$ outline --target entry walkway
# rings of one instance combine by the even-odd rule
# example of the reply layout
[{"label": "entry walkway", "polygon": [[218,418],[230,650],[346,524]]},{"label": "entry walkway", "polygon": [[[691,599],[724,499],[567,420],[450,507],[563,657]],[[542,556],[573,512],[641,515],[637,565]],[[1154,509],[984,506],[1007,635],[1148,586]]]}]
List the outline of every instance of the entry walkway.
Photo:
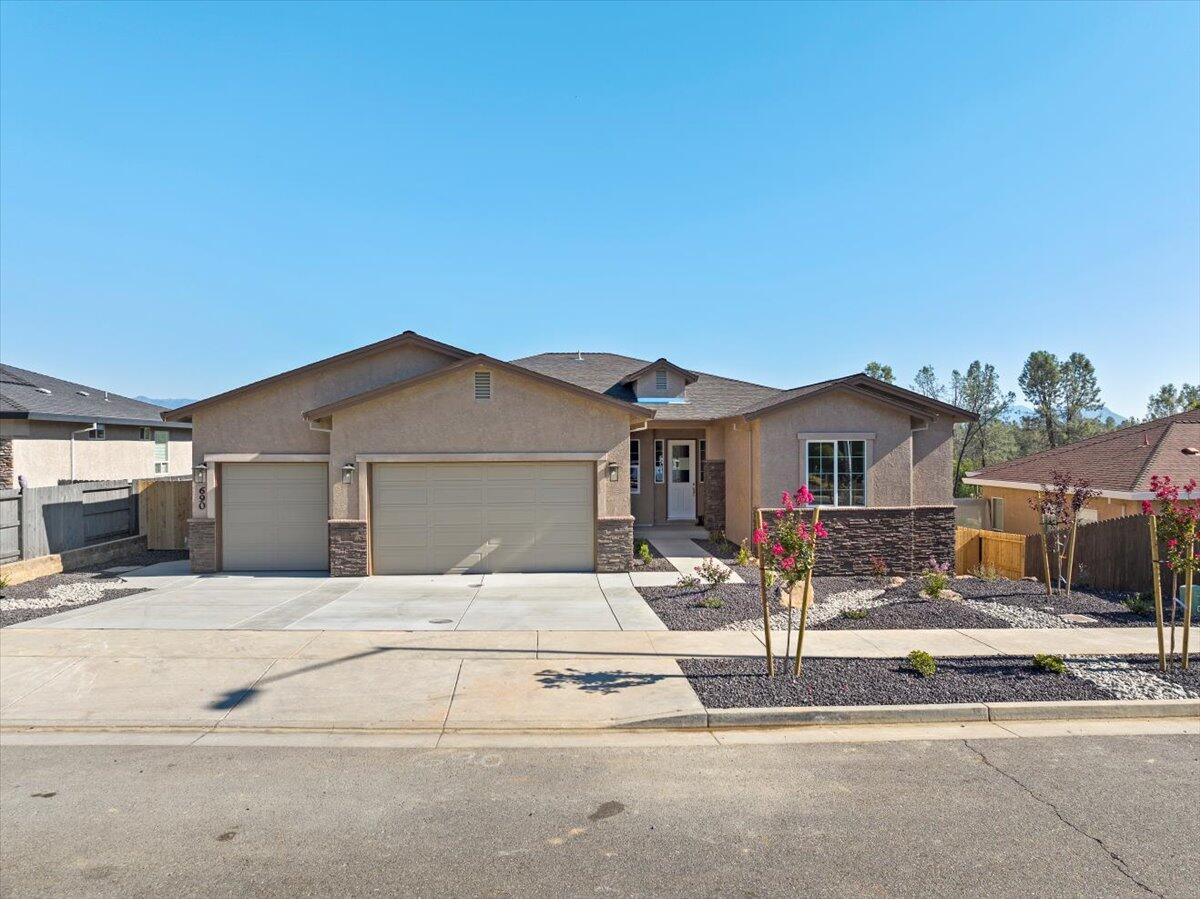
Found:
[{"label": "entry walkway", "polygon": [[743,579],[723,562],[717,559],[700,547],[694,540],[708,538],[708,533],[699,527],[683,527],[676,525],[664,525],[635,528],[635,538],[646,539],[676,569],[676,573],[666,572],[633,572],[630,577],[637,586],[659,586],[675,584],[681,575],[699,576],[698,566],[706,560],[710,560],[719,568],[729,572],[728,583],[743,584]]}]

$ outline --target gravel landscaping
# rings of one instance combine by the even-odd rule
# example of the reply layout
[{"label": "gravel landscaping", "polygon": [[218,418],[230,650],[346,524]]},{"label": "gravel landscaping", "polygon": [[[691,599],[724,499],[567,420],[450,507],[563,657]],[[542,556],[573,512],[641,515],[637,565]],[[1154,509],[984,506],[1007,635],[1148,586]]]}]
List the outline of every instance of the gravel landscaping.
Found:
[{"label": "gravel landscaping", "polygon": [[[1028,658],[937,659],[937,672],[927,679],[913,672],[903,659],[809,658],[804,661],[804,673],[798,678],[789,674],[766,677],[763,658],[712,658],[676,660],[706,708],[869,705],[1027,701],[1200,698],[1200,666],[1159,672],[1156,656],[1080,656],[1064,658],[1067,673],[1057,674],[1041,670]],[[785,671],[783,659],[776,659],[776,672]]]},{"label": "gravel landscaping", "polygon": [[[635,536],[635,555],[632,564],[632,571],[639,572],[667,572],[676,570],[673,565],[648,541]],[[649,562],[644,561],[636,555],[637,546],[641,543],[645,543],[649,550],[651,557]]]},{"label": "gravel landscaping", "polygon": [[[1153,615],[1135,613],[1125,606],[1126,595],[1076,588],[1070,598],[1046,595],[1044,586],[1033,580],[954,578],[950,587],[964,598],[928,600],[921,596],[921,579],[914,576],[898,587],[890,587],[885,580],[869,577],[819,577],[814,577],[814,602],[810,610],[809,626],[820,629],[1032,628],[1111,627],[1152,627]],[[689,588],[672,586],[639,588],[640,593],[671,630],[758,630],[763,626],[757,567],[734,565],[738,547],[728,541],[694,540],[697,545],[734,569],[747,583]],[[787,628],[787,608],[778,602],[772,590],[770,601],[773,627]],[[867,616],[847,618],[842,613],[862,609]],[[700,603],[708,598],[707,606],[720,602],[720,608],[707,608]]]},{"label": "gravel landscaping", "polygon": [[50,575],[4,588],[0,600],[0,628],[9,625],[144,592],[150,588],[133,587],[117,573],[105,573],[105,569],[128,567],[142,567],[160,562],[187,559],[187,552],[171,551],[141,550],[116,560],[74,571]]}]

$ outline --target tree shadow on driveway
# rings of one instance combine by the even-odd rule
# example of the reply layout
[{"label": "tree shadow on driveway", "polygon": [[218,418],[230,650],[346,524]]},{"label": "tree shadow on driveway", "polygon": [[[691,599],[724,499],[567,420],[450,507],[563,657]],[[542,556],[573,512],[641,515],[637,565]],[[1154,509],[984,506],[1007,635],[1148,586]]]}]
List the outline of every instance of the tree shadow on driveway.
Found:
[{"label": "tree shadow on driveway", "polygon": [[535,674],[538,682],[548,689],[562,689],[571,686],[588,693],[611,694],[626,689],[652,685],[670,678],[676,678],[681,676],[654,673],[634,672],[624,670],[598,671],[581,671],[571,668],[563,670],[546,669]]}]

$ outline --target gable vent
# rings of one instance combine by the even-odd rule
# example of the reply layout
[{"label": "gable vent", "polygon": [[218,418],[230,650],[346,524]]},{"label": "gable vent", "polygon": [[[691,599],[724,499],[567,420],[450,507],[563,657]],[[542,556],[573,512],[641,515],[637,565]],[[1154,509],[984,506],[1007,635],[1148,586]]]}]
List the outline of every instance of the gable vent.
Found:
[{"label": "gable vent", "polygon": [[478,401],[486,401],[491,399],[492,393],[491,373],[487,371],[479,371],[474,373],[474,398]]},{"label": "gable vent", "polygon": [[655,371],[656,389],[660,391],[665,391],[668,387],[668,372],[664,369],[659,369]]}]

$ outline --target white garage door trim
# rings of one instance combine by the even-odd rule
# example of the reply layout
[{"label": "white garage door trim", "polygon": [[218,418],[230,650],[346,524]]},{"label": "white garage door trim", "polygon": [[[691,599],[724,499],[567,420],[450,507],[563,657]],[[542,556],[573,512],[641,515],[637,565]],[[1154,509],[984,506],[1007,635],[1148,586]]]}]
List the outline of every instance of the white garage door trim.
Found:
[{"label": "white garage door trim", "polygon": [[280,462],[249,462],[245,463],[222,463],[220,508],[222,569],[230,571],[279,570],[328,570],[328,465],[321,463]]},{"label": "white garage door trim", "polygon": [[375,463],[371,465],[371,533],[372,573],[379,574],[525,572],[595,570],[595,510],[596,472],[594,461],[438,462]]}]

